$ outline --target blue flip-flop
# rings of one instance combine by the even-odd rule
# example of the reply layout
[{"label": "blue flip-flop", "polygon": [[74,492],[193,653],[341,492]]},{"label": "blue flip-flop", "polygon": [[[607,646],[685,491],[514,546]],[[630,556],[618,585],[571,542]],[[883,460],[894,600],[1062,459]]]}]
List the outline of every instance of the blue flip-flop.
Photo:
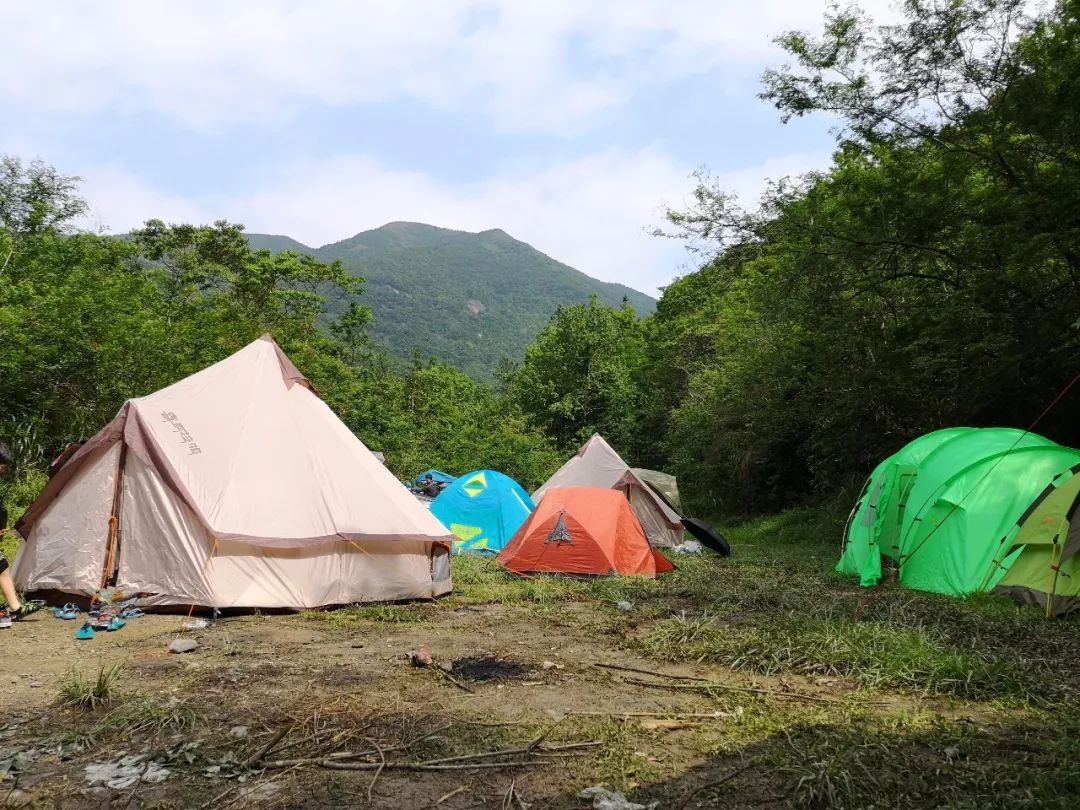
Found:
[{"label": "blue flip-flop", "polygon": [[81,611],[77,606],[72,603],[67,603],[62,608],[53,608],[53,615],[58,618],[65,620],[73,620],[77,618]]},{"label": "blue flip-flop", "polygon": [[132,606],[123,608],[119,614],[121,619],[133,619],[142,617],[145,615],[144,611],[140,608]]},{"label": "blue flip-flop", "polygon": [[78,629],[75,634],[75,638],[78,640],[89,640],[94,638],[94,629],[91,623],[87,622]]},{"label": "blue flip-flop", "polygon": [[118,617],[114,617],[110,622],[107,628],[107,632],[112,632],[121,629],[126,625],[126,621]]}]

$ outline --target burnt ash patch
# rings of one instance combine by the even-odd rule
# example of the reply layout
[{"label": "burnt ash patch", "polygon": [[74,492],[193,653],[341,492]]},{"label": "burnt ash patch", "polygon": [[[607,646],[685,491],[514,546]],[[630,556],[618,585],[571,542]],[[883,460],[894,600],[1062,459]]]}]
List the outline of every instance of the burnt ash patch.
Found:
[{"label": "burnt ash patch", "polygon": [[525,678],[530,672],[530,668],[521,662],[492,656],[479,656],[481,657],[463,658],[453,661],[451,671],[454,676],[473,681],[500,681],[515,680]]}]

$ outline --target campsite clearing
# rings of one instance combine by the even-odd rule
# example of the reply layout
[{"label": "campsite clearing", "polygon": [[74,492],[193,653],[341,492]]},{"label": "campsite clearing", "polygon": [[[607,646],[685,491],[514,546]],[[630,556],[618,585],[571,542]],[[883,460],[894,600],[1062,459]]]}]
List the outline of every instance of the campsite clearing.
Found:
[{"label": "campsite clearing", "polygon": [[[455,594],[438,602],[366,606],[338,611],[232,617],[195,633],[182,632],[182,616],[147,616],[89,642],[73,641],[74,623],[38,616],[1,637],[8,668],[0,698],[0,791],[37,807],[133,808],[343,806],[469,808],[492,807],[585,808],[580,790],[599,783],[664,808],[822,806],[1065,806],[1080,790],[1079,635],[1074,621],[1049,621],[998,596],[961,601],[890,587],[869,592],[833,573],[839,528],[813,511],[733,529],[734,557],[675,557],[681,570],[657,579],[514,579],[486,558],[454,558]],[[145,754],[170,773],[164,781],[113,788],[88,784],[86,766],[112,763]],[[91,679],[115,664],[123,666],[105,705],[92,710],[62,706],[59,695],[75,669]],[[484,681],[408,665],[406,654],[424,645],[439,664],[488,656],[506,664],[505,676]],[[203,646],[192,654],[170,655],[165,648],[178,634],[197,637]],[[624,598],[635,606],[628,614],[614,608]],[[134,769],[159,774],[141,759]]]}]

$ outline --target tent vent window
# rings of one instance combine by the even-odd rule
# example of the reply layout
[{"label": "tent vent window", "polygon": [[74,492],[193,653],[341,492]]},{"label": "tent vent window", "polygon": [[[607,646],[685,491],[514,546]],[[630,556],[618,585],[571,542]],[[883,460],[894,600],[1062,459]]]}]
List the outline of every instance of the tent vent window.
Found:
[{"label": "tent vent window", "polygon": [[573,545],[571,535],[566,525],[565,518],[565,512],[561,512],[554,526],[546,539],[546,543],[568,544]]}]

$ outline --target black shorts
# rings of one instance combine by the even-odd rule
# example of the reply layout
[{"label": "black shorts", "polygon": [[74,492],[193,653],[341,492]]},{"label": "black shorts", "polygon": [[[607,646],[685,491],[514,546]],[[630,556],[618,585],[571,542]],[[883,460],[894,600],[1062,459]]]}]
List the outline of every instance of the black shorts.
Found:
[{"label": "black shorts", "polygon": [[0,574],[8,570],[9,566],[8,562],[4,554],[0,551]]}]

